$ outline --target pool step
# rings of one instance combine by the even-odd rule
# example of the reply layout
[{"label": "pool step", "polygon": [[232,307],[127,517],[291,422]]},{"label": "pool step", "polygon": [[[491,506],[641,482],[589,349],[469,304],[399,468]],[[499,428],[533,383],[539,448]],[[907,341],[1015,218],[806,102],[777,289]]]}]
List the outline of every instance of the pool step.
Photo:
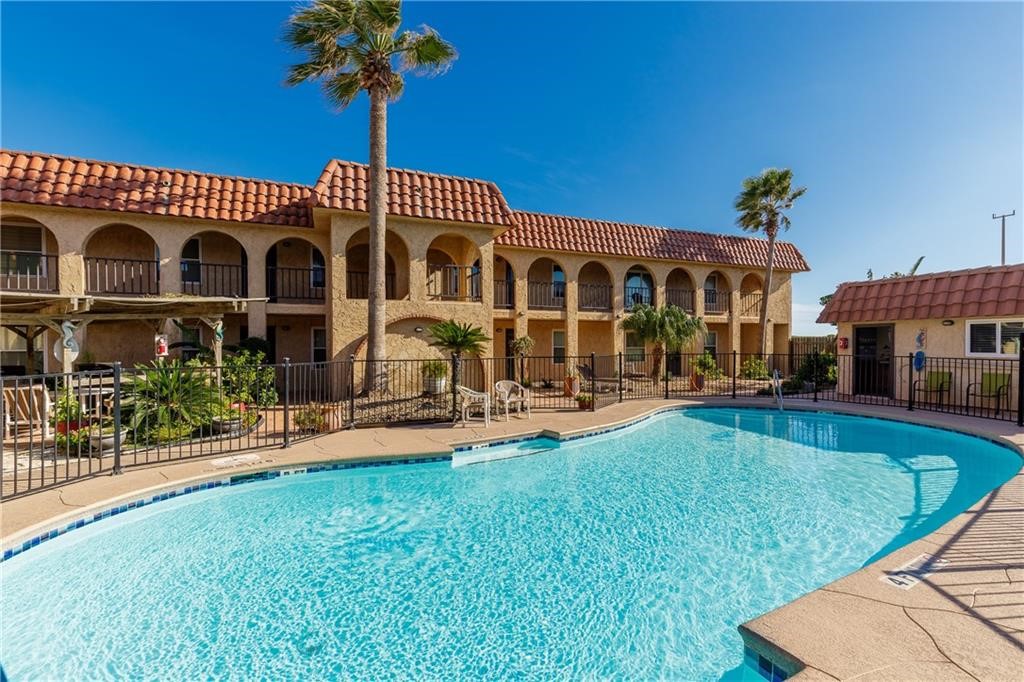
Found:
[{"label": "pool step", "polygon": [[471,450],[455,453],[452,459],[452,467],[458,467],[517,458],[539,454],[558,449],[561,445],[560,441],[550,438],[535,438],[515,444],[492,446],[485,446]]}]

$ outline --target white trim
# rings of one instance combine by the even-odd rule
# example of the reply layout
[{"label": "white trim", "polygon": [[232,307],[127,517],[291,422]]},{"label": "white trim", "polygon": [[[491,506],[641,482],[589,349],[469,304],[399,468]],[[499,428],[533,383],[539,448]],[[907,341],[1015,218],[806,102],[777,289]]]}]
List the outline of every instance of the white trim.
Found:
[{"label": "white trim", "polygon": [[1018,358],[1018,354],[1014,353],[1010,354],[999,352],[994,353],[974,352],[971,351],[970,337],[971,326],[977,324],[994,324],[996,329],[996,336],[995,341],[997,350],[1002,347],[1001,330],[1002,323],[1020,323],[1024,324],[1024,317],[1018,317],[1016,318],[985,318],[969,319],[965,320],[964,330],[964,353],[965,357],[1011,360]]}]

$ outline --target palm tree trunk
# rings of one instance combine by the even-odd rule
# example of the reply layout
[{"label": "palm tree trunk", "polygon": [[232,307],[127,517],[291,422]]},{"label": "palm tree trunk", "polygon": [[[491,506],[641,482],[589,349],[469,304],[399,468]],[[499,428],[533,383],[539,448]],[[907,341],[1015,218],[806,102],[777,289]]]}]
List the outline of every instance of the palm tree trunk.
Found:
[{"label": "palm tree trunk", "polygon": [[661,370],[662,361],[664,356],[664,350],[661,342],[655,342],[652,352],[653,359],[652,378],[655,382],[659,381],[662,375]]},{"label": "palm tree trunk", "polygon": [[760,355],[763,359],[766,353],[767,327],[767,320],[769,297],[772,282],[775,247],[775,242],[777,234],[777,228],[773,225],[771,225],[765,230],[768,237],[768,250],[767,261],[762,298],[760,316],[760,340],[759,347]]},{"label": "palm tree trunk", "polygon": [[368,313],[367,362],[363,389],[368,393],[387,391],[386,336],[385,241],[388,191],[387,170],[387,92],[379,85],[370,88],[369,224]]}]

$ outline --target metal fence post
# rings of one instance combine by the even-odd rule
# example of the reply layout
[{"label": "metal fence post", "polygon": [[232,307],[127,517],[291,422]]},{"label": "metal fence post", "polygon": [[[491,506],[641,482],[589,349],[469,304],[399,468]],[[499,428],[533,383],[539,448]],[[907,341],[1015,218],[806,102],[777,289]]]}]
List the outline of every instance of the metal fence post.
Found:
[{"label": "metal fence post", "polygon": [[732,399],[736,400],[737,396],[737,351],[733,349],[732,356],[732,386],[731,390],[732,394]]},{"label": "metal fence post", "polygon": [[354,429],[356,425],[355,404],[356,406],[355,395],[355,355],[351,354],[349,360],[349,389],[348,393],[349,411],[349,428]]},{"label": "metal fence post", "polygon": [[122,424],[121,405],[122,366],[120,361],[113,362],[113,380],[114,384],[113,407],[114,432],[113,463],[113,474],[117,475],[122,473],[121,453],[122,446],[121,429]]},{"label": "metal fence post", "polygon": [[913,377],[914,365],[913,361],[914,357],[914,353],[908,353],[908,411],[914,411],[914,381]]},{"label": "metal fence post", "polygon": [[819,374],[821,366],[821,357],[820,352],[816,349],[814,352],[814,356],[812,377],[813,395],[813,402],[818,402],[818,394]]},{"label": "metal fence post", "polygon": [[666,352],[663,353],[664,370],[663,374],[664,386],[664,397],[667,401],[669,398],[669,369],[668,364],[669,355],[666,348]]},{"label": "metal fence post", "polygon": [[591,401],[591,411],[596,411],[596,375],[597,371],[596,366],[596,353],[592,352],[590,355],[591,375],[590,387]]},{"label": "metal fence post", "polygon": [[619,402],[623,402],[624,398],[624,363],[623,354],[620,350],[618,354],[618,382]]},{"label": "metal fence post", "polygon": [[451,384],[452,406],[452,415],[451,417],[453,422],[457,421],[458,415],[458,382],[462,378],[457,376],[458,364],[458,358],[456,354],[452,353],[450,358],[451,362],[451,375],[452,379]]},{"label": "metal fence post", "polygon": [[290,416],[290,379],[290,358],[286,357],[283,359],[284,381],[283,423],[284,432],[283,433],[283,447],[290,447],[290,428],[289,424]]},{"label": "metal fence post", "polygon": [[1017,426],[1024,426],[1024,333],[1022,333],[1018,340],[1019,357],[1018,362],[1018,379],[1017,384],[1018,388],[1017,403]]}]

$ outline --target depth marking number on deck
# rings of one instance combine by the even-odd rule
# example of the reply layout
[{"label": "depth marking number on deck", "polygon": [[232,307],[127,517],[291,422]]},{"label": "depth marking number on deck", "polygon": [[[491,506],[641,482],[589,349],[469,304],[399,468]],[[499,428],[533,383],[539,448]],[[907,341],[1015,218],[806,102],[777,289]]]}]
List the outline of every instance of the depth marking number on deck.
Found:
[{"label": "depth marking number on deck", "polygon": [[900,589],[906,590],[910,589],[935,572],[947,566],[951,561],[925,553],[920,555],[892,572],[888,572],[879,579]]}]

